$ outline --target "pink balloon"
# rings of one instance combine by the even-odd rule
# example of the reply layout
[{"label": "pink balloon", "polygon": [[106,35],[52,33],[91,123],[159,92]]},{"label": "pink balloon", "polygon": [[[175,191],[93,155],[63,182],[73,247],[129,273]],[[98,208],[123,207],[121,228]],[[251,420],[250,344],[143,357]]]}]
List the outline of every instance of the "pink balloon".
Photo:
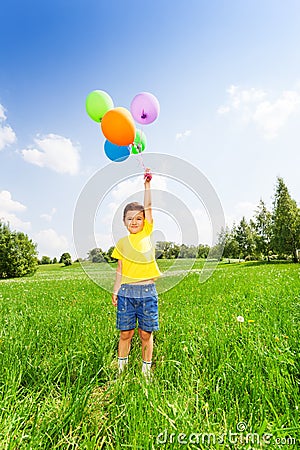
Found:
[{"label": "pink balloon", "polygon": [[159,103],[157,99],[153,94],[147,92],[143,92],[136,95],[133,99],[130,107],[131,113],[136,122],[143,124],[149,124],[155,121],[159,114],[160,108]]}]

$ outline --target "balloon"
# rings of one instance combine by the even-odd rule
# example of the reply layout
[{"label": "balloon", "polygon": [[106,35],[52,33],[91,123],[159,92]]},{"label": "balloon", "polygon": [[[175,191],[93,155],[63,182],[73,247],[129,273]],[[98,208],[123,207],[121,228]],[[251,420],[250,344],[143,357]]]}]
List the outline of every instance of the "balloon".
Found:
[{"label": "balloon", "polygon": [[132,153],[135,154],[141,153],[145,148],[147,144],[146,137],[142,130],[137,129],[136,131],[136,135],[134,141],[132,145]]},{"label": "balloon", "polygon": [[121,162],[127,159],[130,155],[130,151],[128,146],[119,146],[112,143],[107,140],[106,140],[104,144],[104,150],[106,155],[111,161],[120,162]]},{"label": "balloon", "polygon": [[114,107],[113,101],[110,96],[106,92],[99,90],[94,90],[87,96],[86,101],[86,110],[88,114],[94,121],[99,122],[101,121],[103,117],[108,111]]},{"label": "balloon", "polygon": [[153,94],[147,92],[143,92],[136,95],[132,101],[130,109],[133,117],[135,121],[141,124],[149,124],[155,121],[159,114],[160,108],[159,103],[157,99]]},{"label": "balloon", "polygon": [[123,146],[127,145],[132,144],[135,138],[135,125],[132,117],[130,112],[125,108],[121,107],[117,107],[110,110],[104,115],[101,124],[102,131],[107,140],[116,145]]}]

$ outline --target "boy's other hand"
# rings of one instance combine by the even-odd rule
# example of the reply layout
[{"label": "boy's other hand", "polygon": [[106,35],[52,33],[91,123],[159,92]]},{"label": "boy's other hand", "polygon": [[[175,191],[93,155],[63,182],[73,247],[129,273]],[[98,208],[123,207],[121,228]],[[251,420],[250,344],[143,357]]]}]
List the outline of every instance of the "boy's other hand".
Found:
[{"label": "boy's other hand", "polygon": [[112,297],[112,303],[115,308],[117,305],[117,294],[114,294],[113,292]]}]

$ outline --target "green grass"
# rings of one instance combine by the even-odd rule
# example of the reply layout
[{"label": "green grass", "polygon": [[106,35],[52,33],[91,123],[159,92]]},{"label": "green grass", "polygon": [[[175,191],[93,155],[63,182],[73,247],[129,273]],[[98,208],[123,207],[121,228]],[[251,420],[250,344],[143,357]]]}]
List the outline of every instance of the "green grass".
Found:
[{"label": "green grass", "polygon": [[[77,263],[68,268],[58,265],[41,266],[33,277],[0,281],[0,449],[155,449],[165,448],[214,449],[299,448],[299,349],[300,283],[299,264],[220,264],[208,282],[199,285],[199,274],[204,261],[196,261],[192,271],[172,289],[160,295],[160,331],[155,334],[152,384],[146,385],[141,375],[141,351],[137,334],[133,340],[128,370],[118,379],[116,360],[118,333],[115,327],[115,310],[111,305],[110,295],[90,280]],[[92,267],[104,276],[108,268],[104,263]],[[162,270],[166,270],[172,262],[159,261]],[[160,289],[166,280],[160,279],[157,284]],[[246,320],[242,323],[237,322],[239,314]],[[263,436],[272,443],[263,445]]]}]

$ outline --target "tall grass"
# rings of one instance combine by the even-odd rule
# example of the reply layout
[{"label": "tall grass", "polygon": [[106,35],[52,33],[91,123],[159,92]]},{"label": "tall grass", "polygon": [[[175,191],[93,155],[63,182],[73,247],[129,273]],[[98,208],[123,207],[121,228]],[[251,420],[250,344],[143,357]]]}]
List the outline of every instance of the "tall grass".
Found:
[{"label": "tall grass", "polygon": [[[156,332],[152,383],[146,384],[141,374],[141,349],[137,334],[133,340],[128,369],[121,377],[117,376],[116,358],[118,334],[115,328],[115,312],[108,293],[89,280],[79,266],[64,268],[57,266],[42,267],[33,278],[0,281],[0,449],[99,449],[222,448],[299,448],[299,341],[300,287],[299,266],[291,264],[262,265],[236,264],[222,264],[205,284],[199,284],[199,272],[203,264],[197,261],[192,272],[171,290],[160,295],[160,331]],[[244,322],[237,322],[237,316],[244,316]],[[270,441],[262,442],[266,435]]]}]

